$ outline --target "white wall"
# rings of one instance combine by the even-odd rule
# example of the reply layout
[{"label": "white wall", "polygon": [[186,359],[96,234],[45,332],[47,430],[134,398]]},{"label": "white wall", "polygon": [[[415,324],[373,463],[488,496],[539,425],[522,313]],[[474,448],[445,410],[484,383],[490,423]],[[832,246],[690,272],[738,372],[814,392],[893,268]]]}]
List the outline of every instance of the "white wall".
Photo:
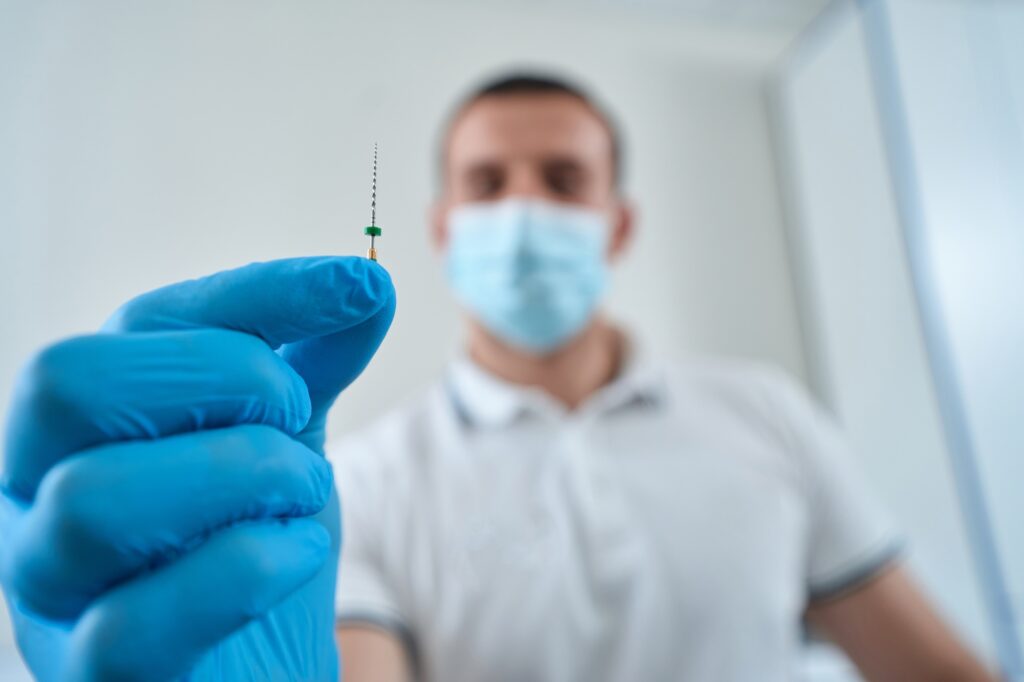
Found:
[{"label": "white wall", "polygon": [[[848,430],[872,480],[909,538],[910,564],[946,614],[991,661],[995,656],[993,636],[961,512],[914,292],[894,186],[869,65],[862,15],[852,3],[837,3],[813,39],[805,40],[780,70],[778,100],[785,166],[790,172],[790,204],[808,332],[812,378]],[[980,76],[963,50],[964,15],[979,2],[894,2],[892,27],[915,150],[914,166],[930,226],[948,266],[940,286],[959,306],[957,343],[972,344],[967,376],[988,381],[978,415],[991,427],[1002,427],[990,468],[1000,471],[1005,515],[1011,498],[1020,505],[1020,383],[1022,336],[1018,310],[1023,272],[1020,221],[993,220],[993,212],[1018,207],[1021,183],[1013,184],[1014,173],[985,159],[1001,146],[988,117],[1014,111],[1005,103],[979,102],[974,91]],[[1002,538],[1014,532],[1019,553],[1019,513],[1003,517]],[[1011,9],[1009,3],[984,3],[985,7]],[[1019,555],[1013,580],[1020,586]],[[1013,432],[1018,451],[1007,449]],[[954,268],[969,262],[970,272]]]},{"label": "white wall", "polygon": [[370,148],[379,140],[382,154],[378,215],[385,232],[379,249],[396,282],[400,304],[393,331],[367,373],[340,401],[331,421],[335,433],[362,423],[437,375],[457,338],[457,317],[427,243],[423,217],[431,195],[434,135],[441,116],[472,78],[511,62],[561,65],[580,75],[610,102],[628,133],[630,186],[639,204],[642,231],[631,259],[621,268],[612,307],[663,351],[710,350],[762,357],[803,375],[803,360],[780,219],[761,84],[766,65],[779,48],[779,37],[600,12],[561,12],[531,4],[508,9],[470,4],[237,2],[9,3],[0,22],[0,286],[0,408],[5,408],[16,369],[33,349],[67,334],[91,331],[124,299],[155,286],[255,260],[307,254],[365,252]]},{"label": "white wall", "polygon": [[1024,499],[1020,494],[1024,471],[1024,318],[1018,313],[1024,305],[1024,3],[984,3],[918,0],[892,5],[891,20],[896,39],[894,56],[904,95],[914,171],[920,188],[923,263],[934,282],[934,303],[949,344],[950,371],[960,386],[966,426],[970,430],[986,507],[993,522],[994,542],[1016,614],[1019,631],[1024,623],[1024,539],[1019,522],[1024,515]]}]

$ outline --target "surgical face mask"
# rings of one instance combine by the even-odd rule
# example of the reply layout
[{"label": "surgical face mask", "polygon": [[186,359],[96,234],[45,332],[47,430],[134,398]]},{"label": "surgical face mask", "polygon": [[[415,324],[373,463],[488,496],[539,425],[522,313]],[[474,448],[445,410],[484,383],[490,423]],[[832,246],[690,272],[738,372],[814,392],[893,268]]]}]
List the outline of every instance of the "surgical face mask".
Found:
[{"label": "surgical face mask", "polygon": [[494,335],[509,344],[534,353],[548,352],[563,344],[580,332],[591,318],[606,286],[607,278],[606,254],[610,231],[608,219],[600,212],[539,200],[508,199],[499,202],[472,204],[454,209],[449,216],[448,231],[447,274],[457,299]]}]

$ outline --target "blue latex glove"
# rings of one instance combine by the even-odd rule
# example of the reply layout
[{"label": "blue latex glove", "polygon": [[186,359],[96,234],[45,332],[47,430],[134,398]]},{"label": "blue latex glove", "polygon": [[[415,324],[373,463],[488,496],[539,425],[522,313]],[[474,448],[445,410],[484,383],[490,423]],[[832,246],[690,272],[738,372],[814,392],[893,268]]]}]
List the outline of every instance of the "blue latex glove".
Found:
[{"label": "blue latex glove", "polygon": [[99,334],[66,340],[42,351],[24,372],[17,385],[7,428],[0,498],[0,573],[22,655],[39,680],[337,680],[338,660],[333,634],[334,589],[340,540],[339,507],[330,468],[322,456],[326,415],[337,394],[363,370],[386,334],[395,310],[395,294],[388,274],[377,264],[361,258],[324,257],[262,263],[166,287],[134,299],[119,310]]}]

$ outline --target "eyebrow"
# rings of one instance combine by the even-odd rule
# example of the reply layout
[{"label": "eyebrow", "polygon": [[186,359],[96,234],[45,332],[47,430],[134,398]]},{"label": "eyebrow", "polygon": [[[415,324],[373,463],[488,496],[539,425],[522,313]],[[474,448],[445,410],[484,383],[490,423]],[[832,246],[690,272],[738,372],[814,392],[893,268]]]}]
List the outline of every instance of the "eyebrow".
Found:
[{"label": "eyebrow", "polygon": [[[557,166],[562,167],[570,167],[585,170],[588,166],[577,157],[563,154],[557,154],[543,157],[535,161],[531,159],[531,162],[535,162],[542,166],[547,167]],[[471,174],[475,172],[486,171],[503,167],[507,164],[503,160],[495,159],[485,159],[472,162],[462,170],[462,174]]]},{"label": "eyebrow", "polygon": [[544,158],[541,163],[544,167],[570,168],[585,171],[587,170],[587,165],[577,158],[570,156],[560,155]]},{"label": "eyebrow", "polygon": [[482,160],[473,162],[463,169],[463,174],[472,174],[477,172],[493,170],[499,168],[503,165],[500,161],[494,160]]}]

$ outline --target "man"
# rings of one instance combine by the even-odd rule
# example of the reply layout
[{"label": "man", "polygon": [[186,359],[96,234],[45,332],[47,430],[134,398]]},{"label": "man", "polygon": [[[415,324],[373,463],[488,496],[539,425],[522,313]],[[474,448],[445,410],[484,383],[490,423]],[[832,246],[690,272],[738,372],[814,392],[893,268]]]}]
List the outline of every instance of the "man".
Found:
[{"label": "man", "polygon": [[515,75],[484,86],[458,108],[443,137],[441,192],[432,216],[434,242],[445,255],[450,284],[467,317],[466,350],[441,383],[420,399],[331,449],[342,497],[346,540],[337,592],[339,640],[348,681],[437,680],[782,680],[794,677],[803,616],[842,647],[870,680],[982,680],[990,677],[945,627],[897,563],[897,540],[856,477],[830,424],[791,382],[773,370],[738,362],[708,361],[672,367],[652,361],[598,311],[607,265],[622,256],[634,228],[631,210],[619,191],[620,145],[612,122],[580,90],[556,79]]},{"label": "man", "polygon": [[335,398],[366,366],[389,328],[397,304],[389,276],[379,265],[363,258],[309,258],[260,263],[159,289],[127,302],[98,333],[60,341],[38,353],[17,382],[5,434],[0,493],[0,576],[20,650],[39,680],[337,680],[336,621],[348,680],[407,679],[417,665],[426,679],[608,679],[767,680],[790,676],[802,612],[846,649],[871,680],[989,679],[893,564],[892,535],[845,466],[829,428],[791,385],[771,371],[726,363],[704,363],[671,370],[646,362],[624,335],[596,314],[606,262],[620,255],[632,227],[614,180],[618,161],[611,126],[581,94],[560,83],[526,78],[498,83],[463,106],[446,141],[446,186],[434,226],[456,290],[470,317],[467,355],[431,395],[336,449],[348,537],[336,601],[340,533],[339,500],[323,455],[326,416]]}]

